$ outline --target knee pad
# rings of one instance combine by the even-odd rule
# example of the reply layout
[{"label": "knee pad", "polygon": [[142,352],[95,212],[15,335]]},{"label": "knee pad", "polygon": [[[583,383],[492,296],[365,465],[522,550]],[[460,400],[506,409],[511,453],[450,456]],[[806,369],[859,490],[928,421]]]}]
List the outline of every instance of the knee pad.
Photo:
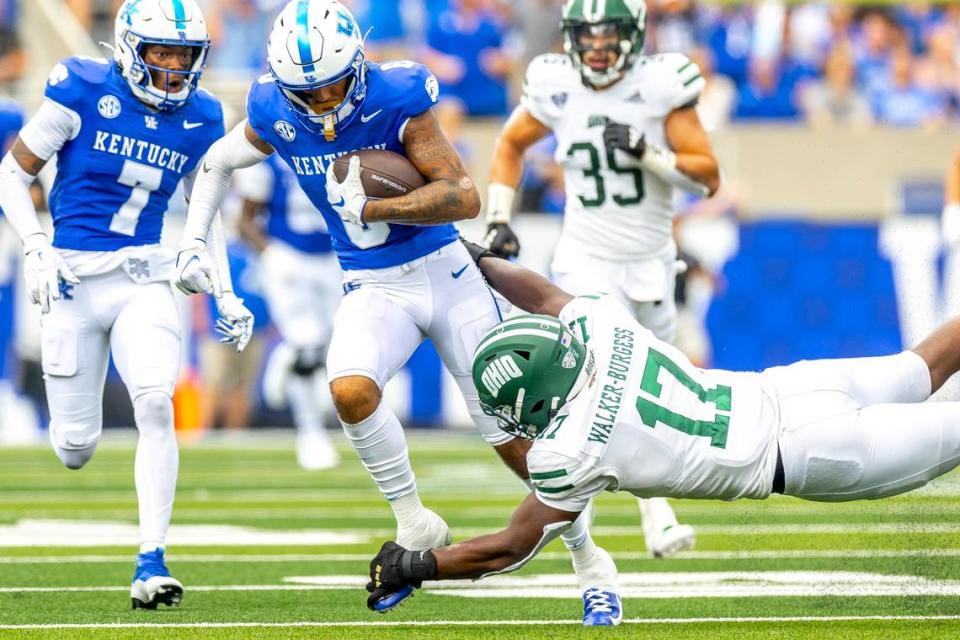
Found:
[{"label": "knee pad", "polygon": [[311,347],[298,349],[296,353],[296,357],[290,371],[295,375],[302,377],[311,377],[317,371],[323,367],[326,355],[324,347]]},{"label": "knee pad", "polygon": [[95,443],[85,448],[79,449],[68,449],[54,446],[54,450],[61,461],[66,467],[73,470],[77,470],[81,468],[93,457],[97,444]]},{"label": "knee pad", "polygon": [[172,398],[165,393],[158,391],[152,391],[139,396],[134,401],[134,412],[136,424],[139,430],[161,429],[172,428],[174,419]]}]

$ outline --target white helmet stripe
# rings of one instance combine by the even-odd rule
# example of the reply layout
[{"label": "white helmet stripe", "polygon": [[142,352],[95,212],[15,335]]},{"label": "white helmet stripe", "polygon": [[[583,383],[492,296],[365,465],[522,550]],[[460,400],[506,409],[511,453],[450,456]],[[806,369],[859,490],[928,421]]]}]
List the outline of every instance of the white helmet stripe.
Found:
[{"label": "white helmet stripe", "polygon": [[560,337],[557,334],[538,329],[518,329],[499,333],[490,337],[478,346],[475,352],[476,354],[493,344],[503,339],[515,336],[535,336],[551,340],[556,340]]}]

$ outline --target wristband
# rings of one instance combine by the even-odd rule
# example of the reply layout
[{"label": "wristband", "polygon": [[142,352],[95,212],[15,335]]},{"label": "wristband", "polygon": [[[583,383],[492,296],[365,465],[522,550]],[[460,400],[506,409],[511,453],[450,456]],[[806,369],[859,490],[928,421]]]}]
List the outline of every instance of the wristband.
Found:
[{"label": "wristband", "polygon": [[487,207],[486,220],[488,224],[509,224],[511,219],[513,204],[516,192],[514,188],[501,183],[491,183],[488,188],[487,195]]}]

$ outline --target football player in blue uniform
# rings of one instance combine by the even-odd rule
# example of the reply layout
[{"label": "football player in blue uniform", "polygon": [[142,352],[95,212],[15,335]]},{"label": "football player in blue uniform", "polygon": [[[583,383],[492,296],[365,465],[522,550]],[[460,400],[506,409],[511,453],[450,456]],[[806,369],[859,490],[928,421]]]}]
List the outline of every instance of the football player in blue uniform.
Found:
[{"label": "football player in blue uniform", "polygon": [[0,152],[5,152],[14,141],[18,132],[22,128],[25,117],[22,107],[17,103],[11,100],[5,99],[0,99]]},{"label": "football player in blue uniform", "polygon": [[269,407],[280,408],[289,402],[297,432],[297,456],[300,466],[307,470],[321,470],[335,467],[340,459],[324,428],[324,412],[333,406],[323,369],[326,351],[333,328],[333,318],[341,297],[340,272],[325,221],[300,187],[292,170],[275,155],[264,162],[237,172],[234,188],[243,199],[239,230],[242,237],[260,256],[260,277],[271,317],[283,340],[272,351],[265,368],[263,386],[264,398]]},{"label": "football player in blue uniform", "polygon": [[[463,392],[472,415],[484,438],[519,476],[527,478],[525,455],[530,445],[498,429],[496,419],[483,413],[470,373],[471,357],[482,335],[498,322],[501,312],[450,223],[477,216],[480,205],[478,194],[458,155],[440,129],[432,109],[437,100],[438,82],[423,65],[405,61],[376,64],[365,61],[361,28],[343,5],[333,0],[293,0],[279,14],[268,42],[269,73],[255,82],[248,97],[248,118],[210,149],[194,189],[178,262],[179,286],[199,292],[207,290],[217,270],[206,254],[207,228],[228,187],[233,170],[257,164],[276,152],[293,171],[304,191],[326,219],[342,270],[345,295],[337,312],[326,364],[334,403],[346,435],[393,510],[398,524],[397,541],[410,550],[446,545],[452,537],[444,520],[421,504],[400,421],[381,400],[383,386],[399,370],[424,338],[429,337]],[[400,198],[368,199],[361,184],[359,160],[354,156],[342,181],[332,173],[335,159],[358,149],[383,149],[405,155],[428,181],[426,185]],[[603,584],[615,568],[609,555],[591,541],[585,519],[564,535],[581,582]],[[386,611],[399,601],[394,598],[381,604]]]},{"label": "football player in blue uniform", "polygon": [[[102,429],[102,392],[110,353],[129,392],[140,436],[135,461],[135,481],[139,505],[141,545],[131,589],[133,608],[178,604],[184,589],[164,565],[164,544],[171,516],[178,468],[178,453],[174,430],[172,394],[180,363],[180,325],[170,279],[176,256],[159,245],[164,213],[180,181],[190,179],[207,148],[225,131],[220,101],[197,87],[211,40],[196,0],[129,0],[120,7],[116,21],[113,61],[75,57],[59,62],[49,77],[43,105],[22,131],[0,166],[0,205],[25,246],[24,273],[30,298],[42,308],[42,362],[51,417],[50,437],[54,450],[67,468],[81,469],[94,453]],[[42,230],[27,190],[42,167],[56,154],[59,170],[49,200],[54,226],[53,243]],[[217,284],[220,311],[241,348],[247,339],[252,317],[225,281]],[[215,242],[218,259],[225,264],[223,242]],[[212,231],[223,233],[218,219]]]}]

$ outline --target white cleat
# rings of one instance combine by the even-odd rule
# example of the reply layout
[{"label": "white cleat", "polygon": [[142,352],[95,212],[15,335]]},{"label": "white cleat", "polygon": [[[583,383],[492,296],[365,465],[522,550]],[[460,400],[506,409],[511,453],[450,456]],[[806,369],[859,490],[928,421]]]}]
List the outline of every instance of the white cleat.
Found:
[{"label": "white cleat", "polygon": [[297,458],[299,466],[303,469],[309,471],[319,471],[331,469],[337,466],[340,460],[340,456],[325,433],[309,432],[297,434]]},{"label": "white cleat", "polygon": [[422,518],[415,527],[398,528],[396,543],[406,549],[420,551],[448,546],[452,541],[452,535],[448,526],[440,516],[428,509],[424,509]]},{"label": "white cleat", "polygon": [[677,525],[669,526],[652,535],[648,534],[645,538],[648,551],[653,558],[667,558],[686,550],[692,549],[696,539],[694,530],[690,525]]}]

